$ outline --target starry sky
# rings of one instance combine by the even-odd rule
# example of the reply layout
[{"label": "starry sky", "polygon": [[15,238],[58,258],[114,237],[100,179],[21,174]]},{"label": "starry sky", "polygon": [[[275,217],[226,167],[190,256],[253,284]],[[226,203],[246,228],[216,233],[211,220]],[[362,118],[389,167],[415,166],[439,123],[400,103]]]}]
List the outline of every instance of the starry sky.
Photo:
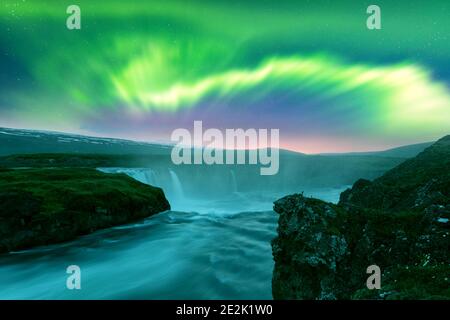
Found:
[{"label": "starry sky", "polygon": [[[444,0],[374,1],[381,8],[382,30],[367,30],[367,8],[373,1],[268,1],[264,0],[250,1],[222,0],[210,1],[141,0],[59,0],[1,0],[0,8],[0,126],[59,131],[151,141],[169,141],[171,132],[177,128],[192,129],[194,120],[202,120],[204,128],[257,128],[280,129],[280,147],[307,153],[379,150],[396,146],[434,140],[450,132],[450,1]],[[68,30],[66,7],[76,3],[81,9],[81,30]]]}]

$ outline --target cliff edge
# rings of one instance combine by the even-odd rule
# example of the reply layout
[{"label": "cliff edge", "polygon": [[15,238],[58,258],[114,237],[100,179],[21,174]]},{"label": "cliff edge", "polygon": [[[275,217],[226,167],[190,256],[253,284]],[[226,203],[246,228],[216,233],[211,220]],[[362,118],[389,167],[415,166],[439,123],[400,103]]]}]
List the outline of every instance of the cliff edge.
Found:
[{"label": "cliff edge", "polygon": [[[358,180],[352,187],[341,194],[340,203],[336,205],[296,194],[285,197],[275,202],[274,209],[279,215],[278,234],[272,243],[275,265],[272,284],[273,298],[278,299],[450,299],[450,223],[450,136],[446,136],[415,157],[406,161],[374,181]],[[366,271],[369,265],[378,265],[381,270],[381,289],[368,289],[365,282],[369,276]]]},{"label": "cliff edge", "polygon": [[53,169],[0,169],[0,252],[6,252],[70,240],[80,235],[87,234],[99,229],[127,223],[139,219],[145,218],[162,211],[169,210],[170,206],[162,189],[143,184],[123,174],[110,174],[102,173],[93,169]]}]

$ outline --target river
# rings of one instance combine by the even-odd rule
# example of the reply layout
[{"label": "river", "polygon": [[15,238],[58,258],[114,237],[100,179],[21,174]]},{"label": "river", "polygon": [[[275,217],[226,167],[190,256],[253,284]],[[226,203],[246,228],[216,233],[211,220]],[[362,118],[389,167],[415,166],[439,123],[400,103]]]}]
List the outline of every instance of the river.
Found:
[{"label": "river", "polygon": [[[235,190],[222,199],[191,199],[183,195],[183,186],[175,174],[171,173],[172,187],[166,193],[173,209],[135,223],[98,231],[70,242],[0,255],[0,299],[271,299],[271,283],[273,263],[270,241],[276,236],[277,214],[272,211],[273,202],[283,194],[264,192],[242,193]],[[81,290],[68,290],[66,286],[66,268],[70,265],[78,265],[81,270]],[[305,195],[311,195],[328,201],[337,202],[341,188],[305,191]],[[127,171],[128,175],[138,178],[141,173],[136,171]],[[234,181],[231,188],[236,189]]]}]

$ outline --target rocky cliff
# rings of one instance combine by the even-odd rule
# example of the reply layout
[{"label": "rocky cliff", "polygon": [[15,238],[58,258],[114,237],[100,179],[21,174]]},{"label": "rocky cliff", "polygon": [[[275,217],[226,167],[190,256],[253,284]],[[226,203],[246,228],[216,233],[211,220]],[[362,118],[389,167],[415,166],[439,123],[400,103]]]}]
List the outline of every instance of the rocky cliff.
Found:
[{"label": "rocky cliff", "polygon": [[170,209],[170,205],[166,199],[162,189],[143,184],[123,174],[105,174],[92,169],[21,169],[17,170],[5,169],[0,170],[0,253],[70,240],[77,236],[89,233],[99,229],[126,223],[149,216]]},{"label": "rocky cliff", "polygon": [[[281,299],[450,299],[450,237],[449,223],[450,215],[450,135],[425,150],[416,157],[406,161],[374,181],[358,180],[352,188],[342,193],[339,204],[335,205],[318,200],[304,197],[300,194],[288,196],[275,202],[274,209],[279,215],[278,237],[274,239],[272,244],[275,267],[273,277],[273,298]],[[367,290],[366,279],[370,276],[365,272],[369,265],[378,265],[382,272],[381,289]]]}]

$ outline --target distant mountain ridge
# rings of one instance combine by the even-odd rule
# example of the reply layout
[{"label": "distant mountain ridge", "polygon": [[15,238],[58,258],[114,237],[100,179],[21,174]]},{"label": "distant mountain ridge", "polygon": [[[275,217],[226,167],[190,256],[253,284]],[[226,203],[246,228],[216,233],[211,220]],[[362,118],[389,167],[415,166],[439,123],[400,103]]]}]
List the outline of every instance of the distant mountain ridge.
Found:
[{"label": "distant mountain ridge", "polygon": [[96,137],[65,133],[46,131],[28,130],[5,128],[0,128],[0,156],[19,154],[52,153],[66,153],[103,154],[128,154],[153,155],[170,154],[171,146],[163,144],[151,143],[121,139]]},{"label": "distant mountain ridge", "polygon": [[[172,147],[170,144],[162,144],[151,142],[142,142],[124,139],[88,136],[77,134],[64,133],[53,131],[45,131],[25,129],[20,129],[4,128],[0,127],[0,156],[12,155],[16,154],[53,153],[116,154],[164,155],[169,155]],[[426,142],[394,148],[382,151],[360,152],[307,154],[288,150],[280,149],[280,153],[285,155],[326,156],[379,156],[397,158],[410,158],[415,156],[434,142]]]},{"label": "distant mountain ridge", "polygon": [[420,143],[402,146],[380,151],[357,152],[341,153],[322,153],[322,155],[372,155],[388,157],[392,157],[411,158],[415,156],[421,152],[426,148],[432,145],[435,142],[423,142],[425,143]]},{"label": "distant mountain ridge", "polygon": [[[305,188],[339,188],[350,185],[359,178],[375,179],[405,160],[405,156],[389,156],[385,153],[357,154],[321,155],[311,155],[280,149],[279,172],[272,176],[260,176],[260,165],[175,165],[171,160],[172,146],[125,140],[92,137],[62,133],[0,128],[0,168],[35,168],[56,167],[67,168],[71,167],[96,168],[112,167],[127,168],[149,168],[162,176],[167,176],[171,170],[178,175],[184,186],[192,196],[207,197],[232,192],[234,186],[229,182],[235,179],[240,191],[276,190],[287,194]],[[210,184],[214,181],[215,187],[211,189]]]}]

